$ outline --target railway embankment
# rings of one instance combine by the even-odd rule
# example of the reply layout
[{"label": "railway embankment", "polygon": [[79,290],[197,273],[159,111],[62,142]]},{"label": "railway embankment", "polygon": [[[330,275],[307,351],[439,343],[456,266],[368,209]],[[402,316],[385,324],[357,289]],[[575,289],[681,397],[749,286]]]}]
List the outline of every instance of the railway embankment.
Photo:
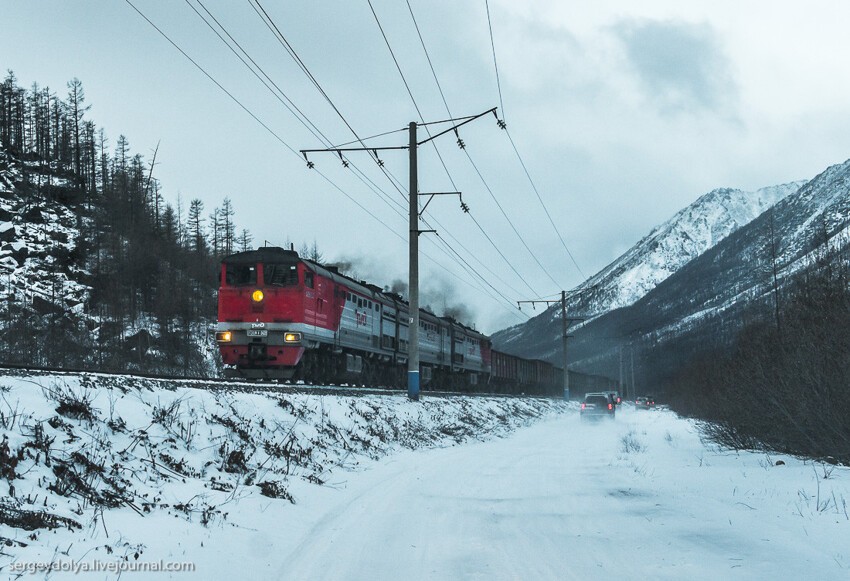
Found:
[{"label": "railway embankment", "polygon": [[419,402],[409,401],[403,393],[308,387],[283,388],[273,385],[231,384],[78,373],[30,373],[7,371],[0,378],[0,570],[21,562],[91,559],[122,562],[171,558],[150,544],[151,539],[170,534],[202,543],[205,535],[237,534],[253,527],[254,514],[286,520],[288,508],[316,490],[344,487],[348,473],[367,468],[375,461],[402,450],[449,446],[507,435],[518,428],[572,409],[570,403],[547,399],[483,397],[425,397]]}]

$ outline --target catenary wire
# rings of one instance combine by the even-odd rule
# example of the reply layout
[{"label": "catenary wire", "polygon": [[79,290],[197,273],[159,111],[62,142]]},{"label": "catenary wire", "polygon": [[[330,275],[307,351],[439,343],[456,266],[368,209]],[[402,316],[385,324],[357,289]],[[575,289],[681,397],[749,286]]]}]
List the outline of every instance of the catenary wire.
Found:
[{"label": "catenary wire", "polygon": [[[584,280],[588,279],[577,262],[573,254],[568,247],[562,235],[554,221],[538,190],[524,161],[505,123],[502,126],[506,133],[513,149],[520,163],[529,182],[546,214],[562,245],[568,256]],[[501,88],[499,71],[497,62],[493,30],[489,5],[489,0],[485,0],[485,4],[495,72],[503,123],[506,119]]]},{"label": "catenary wire", "polygon": [[[137,7],[129,0],[124,0],[128,5],[160,34],[167,41],[234,102],[288,150],[300,159],[300,155],[282,138],[211,75],[194,59],[178,45]],[[406,239],[393,229],[340,187],[322,172],[317,170],[318,175],[336,190],[351,201],[368,215],[377,221],[404,243]],[[426,257],[439,267],[461,282],[471,286],[470,282],[458,276],[428,254],[423,252]],[[505,309],[513,314],[514,309]]]},{"label": "catenary wire", "polygon": [[[543,266],[525,242],[506,213],[476,165],[469,152],[464,147],[464,151],[467,156],[470,163],[473,167],[487,190],[498,207],[526,248],[550,280],[554,283],[556,287],[560,286]],[[434,79],[448,114],[452,117],[452,113],[446,98],[425,42],[411,5],[409,0],[406,1],[409,12]],[[483,233],[483,228],[476,222],[476,223]],[[496,245],[490,240],[494,246]]]},{"label": "catenary wire", "polygon": [[[334,110],[343,120],[349,129],[357,138],[355,141],[348,143],[353,143],[358,142],[365,147],[364,140],[360,138],[351,125],[344,118],[340,110],[329,96],[324,90],[316,78],[309,70],[307,66],[297,53],[295,49],[285,36],[269,14],[265,10],[258,0],[249,2],[254,10],[261,18],[266,26],[273,34],[280,44],[284,47],[286,51],[296,62],[317,89],[328,102]],[[454,240],[467,252],[474,257],[475,255],[465,248],[454,235],[441,225],[434,219],[441,226],[448,236]],[[484,267],[503,284],[507,287],[510,287],[489,269],[485,264]],[[440,123],[445,123],[449,121],[454,121],[454,119],[447,120],[443,120],[425,124],[424,122],[423,125],[430,125]],[[527,281],[521,277],[514,267],[508,261],[508,263],[520,279],[527,285]],[[485,233],[490,243],[495,245],[491,238]],[[394,132],[386,132],[377,136],[381,136],[389,134]],[[472,118],[472,116],[468,116],[460,119],[467,119]],[[497,250],[504,259],[504,255],[497,249]],[[533,288],[529,287],[531,291],[536,294]],[[476,225],[481,229],[480,223]],[[443,163],[444,169],[445,167],[445,163]],[[480,274],[476,273],[480,278]],[[420,119],[421,117],[421,111],[420,113]],[[341,145],[336,147],[342,147]],[[333,147],[329,148],[333,150]],[[515,289],[512,289],[515,293]]]},{"label": "catenary wire", "polygon": [[[233,47],[191,3],[190,0],[185,0],[187,4],[229,49],[272,94],[277,100],[281,102],[300,123],[321,142],[327,145],[331,145],[331,141],[326,136],[301,110],[269,76],[263,69],[247,52],[241,45],[206,7],[201,0],[195,0],[245,57],[238,53]],[[355,176],[376,194],[384,198],[390,205],[394,204],[403,211],[404,204],[388,195],[351,161],[345,158]],[[395,212],[404,218],[399,209],[394,208]],[[260,76],[257,71],[262,74],[265,79]],[[250,66],[245,58],[251,62]]]},{"label": "catenary wire", "polygon": [[[405,86],[412,102],[420,118],[424,123],[424,118],[412,92],[405,76],[401,68],[378,16],[372,4],[371,0],[367,0],[371,10],[382,36]],[[455,190],[458,189],[440,153],[435,141],[431,141],[439,159],[450,181]],[[502,213],[511,225],[514,231],[523,242],[537,263],[551,279],[551,277],[527,245],[519,234],[519,233],[513,225],[506,213],[502,209]],[[525,278],[519,275],[511,263],[505,258],[503,252],[497,250],[500,254],[519,277],[525,285],[529,287],[533,294],[540,294],[535,290],[533,289]],[[495,201],[495,196],[488,186],[488,190]],[[483,229],[476,220],[476,223],[483,233]],[[495,246],[491,238],[487,236],[488,240]],[[426,125],[426,130],[430,137],[430,132]],[[479,171],[479,178],[480,176],[483,182],[484,180]],[[558,286],[556,281],[555,284]]]}]

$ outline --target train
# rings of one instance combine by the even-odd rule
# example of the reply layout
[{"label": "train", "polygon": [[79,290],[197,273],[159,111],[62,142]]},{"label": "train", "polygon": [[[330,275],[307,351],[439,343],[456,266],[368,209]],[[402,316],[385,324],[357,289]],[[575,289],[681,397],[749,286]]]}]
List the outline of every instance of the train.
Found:
[{"label": "train", "polygon": [[[358,281],[339,272],[337,268],[301,257],[293,249],[263,247],[226,256],[221,260],[216,339],[226,377],[288,381],[321,384],[344,384],[383,387],[406,386],[409,320],[409,305],[401,296],[364,281]],[[489,337],[453,319],[420,309],[419,326],[420,378],[421,388],[457,391],[551,395],[562,394],[563,370],[546,361],[527,359],[494,350]]]}]

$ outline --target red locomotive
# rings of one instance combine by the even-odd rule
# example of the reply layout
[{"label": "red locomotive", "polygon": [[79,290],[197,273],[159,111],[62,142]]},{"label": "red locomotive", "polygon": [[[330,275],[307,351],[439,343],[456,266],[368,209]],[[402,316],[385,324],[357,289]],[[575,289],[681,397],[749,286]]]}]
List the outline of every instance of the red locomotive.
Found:
[{"label": "red locomotive", "polygon": [[[378,287],[343,276],[333,268],[300,258],[296,252],[274,247],[266,247],[229,256],[222,261],[218,311],[217,339],[227,375],[254,378],[300,379],[317,383],[348,381],[370,385],[402,385],[407,363],[409,308],[401,297],[383,291]],[[456,388],[474,385],[488,377],[490,366],[490,343],[486,336],[455,321],[422,311],[420,315],[420,357],[423,384],[438,380],[441,386]]]},{"label": "red locomotive", "polygon": [[[408,347],[409,305],[398,295],[386,292],[376,286],[344,276],[334,268],[301,258],[295,251],[274,247],[264,247],[253,251],[241,252],[224,258],[221,265],[218,311],[217,340],[227,376],[261,379],[301,380],[319,384],[346,382],[374,386],[405,386]],[[420,310],[420,374],[423,387],[492,391],[558,392],[563,371],[544,361],[529,360],[493,351],[488,337],[451,319]]]}]

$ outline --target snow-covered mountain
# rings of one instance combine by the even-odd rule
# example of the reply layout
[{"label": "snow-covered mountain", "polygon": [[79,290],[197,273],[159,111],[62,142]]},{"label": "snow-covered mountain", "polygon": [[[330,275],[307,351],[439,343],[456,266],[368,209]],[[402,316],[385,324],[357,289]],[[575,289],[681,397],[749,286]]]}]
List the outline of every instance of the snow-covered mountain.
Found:
[{"label": "snow-covered mountain", "polygon": [[[574,331],[570,346],[571,369],[616,377],[624,368],[626,377],[631,376],[633,360],[638,393],[642,389],[657,391],[657,386],[706,349],[730,344],[747,321],[754,321],[774,311],[774,262],[777,277],[779,302],[788,294],[788,288],[828,253],[847,252],[850,247],[850,165],[849,161],[830,167],[810,181],[682,266],[629,306],[611,310],[588,321]],[[513,340],[500,342],[506,349],[555,361],[560,359],[560,319],[554,310],[500,335]]]},{"label": "snow-covered mountain", "polygon": [[753,192],[746,192],[738,189],[724,188],[716,189],[704,195],[653,230],[628,251],[590,279],[584,286],[599,288],[594,294],[594,307],[609,310],[631,305],[688,262],[751,221],[774,204],[800,188],[806,181],[799,181],[760,189]]},{"label": "snow-covered mountain", "polygon": [[635,320],[654,321],[651,325],[642,324],[644,333],[659,335],[675,335],[709,317],[722,317],[729,309],[739,310],[744,306],[772,292],[774,251],[778,281],[781,286],[789,282],[794,275],[810,266],[828,244],[834,251],[846,247],[850,236],[850,159],[843,163],[829,167],[793,194],[776,203],[772,208],[686,265],[632,307]]},{"label": "snow-covered mountain", "polygon": [[[801,181],[763,188],[752,192],[728,188],[716,189],[704,195],[653,230],[625,253],[588,280],[583,286],[586,290],[572,300],[568,307],[571,312],[589,316],[590,320],[608,311],[633,304],[687,263],[754,219],[774,204],[800,188],[806,181]],[[560,335],[560,306],[556,305],[534,319],[495,334],[492,340],[497,348],[525,355],[547,356],[558,349],[557,345],[544,345]],[[544,340],[540,346],[535,338],[542,336]]]}]

